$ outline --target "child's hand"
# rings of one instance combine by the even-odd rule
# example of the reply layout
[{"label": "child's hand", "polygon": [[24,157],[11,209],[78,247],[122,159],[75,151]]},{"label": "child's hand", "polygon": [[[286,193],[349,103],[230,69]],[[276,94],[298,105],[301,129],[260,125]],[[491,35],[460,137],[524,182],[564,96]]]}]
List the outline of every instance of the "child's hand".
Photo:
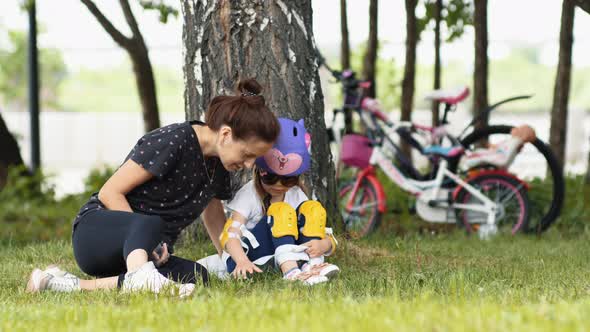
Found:
[{"label": "child's hand", "polygon": [[328,239],[327,243],[323,240],[310,240],[310,241],[303,244],[301,245],[309,247],[306,251],[310,258],[320,257],[321,256],[330,250],[331,244],[331,243]]},{"label": "child's hand", "polygon": [[255,271],[259,273],[263,271],[262,270],[249,260],[245,258],[245,260],[237,262],[236,263],[236,267],[232,273],[233,277],[239,279],[247,279],[248,277],[248,273],[253,275]]}]

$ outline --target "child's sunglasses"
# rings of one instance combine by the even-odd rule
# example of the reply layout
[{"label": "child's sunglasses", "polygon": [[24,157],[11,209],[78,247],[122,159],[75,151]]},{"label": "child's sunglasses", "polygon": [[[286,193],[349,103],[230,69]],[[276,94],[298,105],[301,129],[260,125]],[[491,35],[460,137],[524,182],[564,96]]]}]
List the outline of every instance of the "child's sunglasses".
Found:
[{"label": "child's sunglasses", "polygon": [[299,176],[282,176],[272,173],[264,171],[259,171],[260,178],[262,183],[268,185],[272,185],[280,181],[281,184],[286,187],[293,187],[299,183]]}]

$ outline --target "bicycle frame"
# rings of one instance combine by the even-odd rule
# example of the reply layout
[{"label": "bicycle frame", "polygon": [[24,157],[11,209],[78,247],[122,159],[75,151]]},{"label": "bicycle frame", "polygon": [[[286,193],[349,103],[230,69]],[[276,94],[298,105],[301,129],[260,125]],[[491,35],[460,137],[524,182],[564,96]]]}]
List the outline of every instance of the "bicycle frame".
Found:
[{"label": "bicycle frame", "polygon": [[[475,188],[455,174],[448,170],[446,160],[442,160],[435,179],[427,181],[419,181],[406,177],[383,153],[380,146],[376,146],[373,150],[370,160],[370,166],[360,171],[356,178],[349,200],[346,203],[346,210],[353,211],[354,198],[357,193],[361,183],[365,179],[371,182],[377,190],[378,208],[381,213],[385,212],[386,208],[384,189],[381,184],[377,179],[375,173],[374,165],[378,165],[385,175],[404,190],[412,194],[424,202],[433,207],[442,208],[450,208],[482,212],[487,214],[487,224],[491,225],[495,224],[497,205]],[[458,187],[466,190],[484,204],[469,204],[455,203],[451,199],[443,200],[437,199],[445,178],[450,178],[456,183]]]}]

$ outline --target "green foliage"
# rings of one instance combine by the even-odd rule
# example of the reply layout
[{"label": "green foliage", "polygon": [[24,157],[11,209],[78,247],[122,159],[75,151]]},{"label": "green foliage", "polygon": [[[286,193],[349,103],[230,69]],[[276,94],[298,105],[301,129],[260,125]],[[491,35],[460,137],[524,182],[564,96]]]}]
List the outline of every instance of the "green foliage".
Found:
[{"label": "green foliage", "polygon": [[71,228],[72,222],[78,211],[92,193],[97,192],[115,170],[112,168],[107,167],[92,170],[84,182],[86,188],[83,193],[56,198],[51,176],[38,172],[30,176],[22,176],[27,169],[21,168],[10,168],[7,183],[0,193],[0,238],[7,239],[17,242],[26,242],[59,238],[66,239],[71,235]]},{"label": "green foliage", "polygon": [[[462,36],[466,27],[473,24],[473,12],[474,10],[472,2],[468,0],[443,0],[441,16],[441,31],[446,31],[446,41],[450,42]],[[427,28],[434,29],[435,25],[436,0],[426,0],[424,5],[425,9],[425,16],[418,18],[418,34],[427,29]]]},{"label": "green foliage", "polygon": [[[377,98],[380,102],[384,110],[392,109],[400,104],[401,96],[401,83],[403,70],[398,67],[394,59],[390,59],[379,57],[379,51],[376,66],[377,70],[376,75]],[[351,67],[357,74],[357,78],[363,79],[361,76],[364,56],[366,47],[366,43],[351,51]],[[341,90],[336,91],[340,91],[338,98],[340,103],[342,99]],[[385,42],[379,42],[383,45]],[[338,89],[342,88],[338,86]]]},{"label": "green foliage", "polygon": [[144,9],[149,10],[157,10],[161,16],[159,18],[162,23],[166,24],[170,15],[178,18],[178,9],[172,6],[168,5],[162,0],[157,1],[151,0],[140,0],[140,4]]},{"label": "green foliage", "polygon": [[116,170],[115,168],[108,166],[100,168],[96,168],[92,170],[87,177],[84,182],[84,187],[85,189],[83,195],[85,196],[89,196],[94,193],[98,192],[104,184],[112,175]]},{"label": "green foliage", "polygon": [[48,183],[49,177],[41,171],[39,171],[31,175],[25,166],[19,166],[10,168],[8,172],[7,182],[0,194],[0,202],[5,203],[9,202],[12,203],[32,206],[42,204],[55,203],[55,195],[54,186]]},{"label": "green foliage", "polygon": [[584,176],[580,176],[570,177],[566,177],[566,192],[564,200],[564,204],[560,218],[556,220],[555,224],[551,227],[560,231],[561,233],[573,235],[585,232],[590,234],[590,184],[586,184],[584,180]]},{"label": "green foliage", "polygon": [[[27,36],[26,32],[20,31],[8,31],[8,39],[11,44],[0,47],[0,94],[6,102],[15,104],[22,107],[27,104],[27,100],[28,96],[27,91],[28,72],[27,67]],[[67,75],[66,66],[59,50],[54,48],[40,48],[39,53],[40,87],[40,96],[42,105],[54,108],[58,106],[61,85]]]}]

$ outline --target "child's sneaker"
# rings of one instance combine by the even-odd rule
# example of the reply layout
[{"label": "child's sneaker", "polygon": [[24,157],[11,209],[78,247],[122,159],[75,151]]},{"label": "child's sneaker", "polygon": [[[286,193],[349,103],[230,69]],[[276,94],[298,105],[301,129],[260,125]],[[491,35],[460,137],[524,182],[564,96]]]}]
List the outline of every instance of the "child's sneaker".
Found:
[{"label": "child's sneaker", "polygon": [[333,264],[327,263],[326,262],[315,265],[309,263],[305,263],[301,268],[302,271],[321,276],[331,279],[337,277],[340,271],[339,267]]},{"label": "child's sneaker", "polygon": [[123,293],[146,290],[159,294],[162,289],[171,289],[173,296],[177,294],[182,298],[190,295],[194,290],[195,285],[191,283],[183,284],[178,284],[167,278],[161,274],[159,272],[151,261],[150,261],[142,265],[137,271],[129,272],[125,275],[125,279],[122,288]]},{"label": "child's sneaker", "polygon": [[295,268],[284,274],[283,279],[290,281],[300,281],[305,285],[309,285],[309,286],[321,283],[327,282],[328,278],[324,276],[320,276],[320,275],[302,271],[298,268]]},{"label": "child's sneaker", "polygon": [[78,277],[54,267],[49,267],[44,271],[38,269],[34,269],[27,284],[26,289],[27,292],[38,292],[47,290],[51,290],[61,292],[71,292],[80,290],[80,281]]}]

